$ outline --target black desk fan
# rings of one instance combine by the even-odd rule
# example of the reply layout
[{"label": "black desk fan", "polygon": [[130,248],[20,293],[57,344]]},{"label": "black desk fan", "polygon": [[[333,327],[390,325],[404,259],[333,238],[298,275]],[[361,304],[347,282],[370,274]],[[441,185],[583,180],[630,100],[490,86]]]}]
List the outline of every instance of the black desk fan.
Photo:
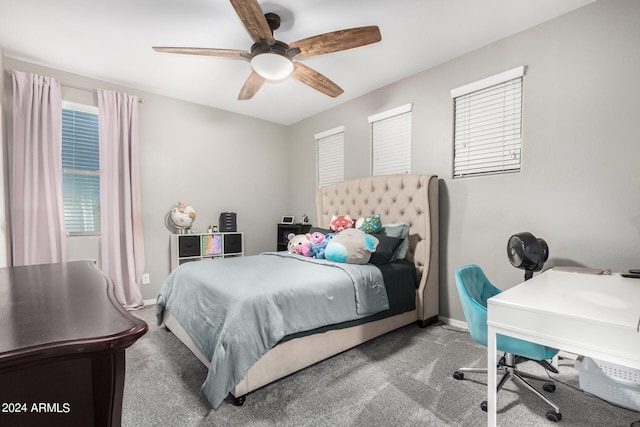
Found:
[{"label": "black desk fan", "polygon": [[521,232],[510,237],[507,246],[507,253],[509,261],[514,267],[524,269],[525,271],[525,280],[532,278],[534,272],[540,271],[548,258],[549,253],[547,244],[542,238],[537,238],[532,234],[528,232]]},{"label": "black desk fan", "polygon": [[[522,232],[514,235],[509,238],[507,246],[507,254],[510,262],[514,267],[524,269],[525,273],[524,277],[525,281],[533,277],[533,273],[541,270],[549,255],[548,246],[545,240],[541,238],[536,238],[532,233],[526,232]],[[557,368],[545,360],[535,361],[545,369],[555,373],[559,373]],[[547,391],[551,391],[555,390],[555,384],[546,384],[542,387]],[[516,364],[520,362],[522,358],[516,355]]]}]

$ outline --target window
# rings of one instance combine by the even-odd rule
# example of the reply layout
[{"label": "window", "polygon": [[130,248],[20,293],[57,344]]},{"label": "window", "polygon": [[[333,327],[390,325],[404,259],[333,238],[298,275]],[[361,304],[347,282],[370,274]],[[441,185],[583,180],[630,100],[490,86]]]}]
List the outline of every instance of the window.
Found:
[{"label": "window", "polygon": [[406,105],[384,112],[369,117],[368,120],[371,125],[372,151],[372,175],[377,175],[403,173],[411,173],[411,142],[412,120],[412,104],[406,104]]},{"label": "window", "polygon": [[522,140],[521,133],[522,111],[522,83],[524,72],[524,65],[489,78],[452,90],[451,94],[454,99],[454,151],[453,178],[519,171],[521,166],[521,150]]},{"label": "window", "polygon": [[62,119],[62,157],[63,179],[63,199],[66,229],[68,235],[100,235],[100,185],[99,162],[99,125],[98,108],[90,106],[63,102]]},{"label": "window", "polygon": [[317,178],[318,188],[334,183],[344,181],[344,127],[341,126],[330,130],[316,134],[315,136],[317,148]]}]

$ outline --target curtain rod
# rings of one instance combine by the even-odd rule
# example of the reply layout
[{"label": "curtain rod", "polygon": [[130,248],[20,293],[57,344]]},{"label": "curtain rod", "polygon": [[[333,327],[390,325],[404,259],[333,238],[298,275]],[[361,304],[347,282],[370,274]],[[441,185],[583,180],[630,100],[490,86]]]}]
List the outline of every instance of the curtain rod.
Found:
[{"label": "curtain rod", "polygon": [[[93,88],[88,88],[80,86],[64,83],[60,82],[60,85],[69,88],[71,88],[90,92],[97,93],[97,89]],[[142,98],[138,98],[138,102],[140,103],[144,103],[144,99]],[[9,71],[8,69],[7,72],[11,72],[15,70],[13,70]]]},{"label": "curtain rod", "polygon": [[60,82],[60,85],[64,87],[70,88],[77,89],[90,92],[97,93],[97,89],[93,88],[89,88],[73,85]]},{"label": "curtain rod", "polygon": [[[88,88],[80,86],[64,83],[61,82],[60,85],[65,87],[70,88],[97,93],[97,89],[93,88]],[[138,102],[140,103],[144,103],[144,99],[142,98],[138,98]]]}]

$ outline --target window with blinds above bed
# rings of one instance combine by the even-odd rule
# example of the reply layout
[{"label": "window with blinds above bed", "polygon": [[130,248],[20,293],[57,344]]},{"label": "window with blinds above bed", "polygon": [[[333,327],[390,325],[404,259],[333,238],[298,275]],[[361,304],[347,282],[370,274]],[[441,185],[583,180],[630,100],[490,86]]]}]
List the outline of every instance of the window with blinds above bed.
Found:
[{"label": "window with blinds above bed", "polygon": [[525,67],[521,66],[488,78],[452,90],[451,94],[454,99],[454,133],[453,178],[460,178],[472,176],[520,171],[522,142],[522,86]]},{"label": "window with blinds above bed", "polygon": [[373,115],[368,118],[371,128],[371,145],[372,159],[371,172],[372,176],[392,174],[406,174],[411,173],[411,146],[412,124],[412,104],[411,103]]},{"label": "window with blinds above bed", "polygon": [[344,181],[344,125],[336,128],[319,133],[315,135],[316,142],[317,176],[317,184],[318,188],[331,184]]}]

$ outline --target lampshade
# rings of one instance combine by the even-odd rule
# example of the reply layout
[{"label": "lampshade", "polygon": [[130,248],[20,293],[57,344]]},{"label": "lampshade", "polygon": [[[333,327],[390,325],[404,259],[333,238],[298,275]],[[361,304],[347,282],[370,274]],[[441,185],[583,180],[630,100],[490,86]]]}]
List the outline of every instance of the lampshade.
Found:
[{"label": "lampshade", "polygon": [[251,65],[254,71],[267,80],[282,80],[290,75],[294,68],[292,61],[287,57],[278,53],[270,52],[255,55],[251,60]]}]

